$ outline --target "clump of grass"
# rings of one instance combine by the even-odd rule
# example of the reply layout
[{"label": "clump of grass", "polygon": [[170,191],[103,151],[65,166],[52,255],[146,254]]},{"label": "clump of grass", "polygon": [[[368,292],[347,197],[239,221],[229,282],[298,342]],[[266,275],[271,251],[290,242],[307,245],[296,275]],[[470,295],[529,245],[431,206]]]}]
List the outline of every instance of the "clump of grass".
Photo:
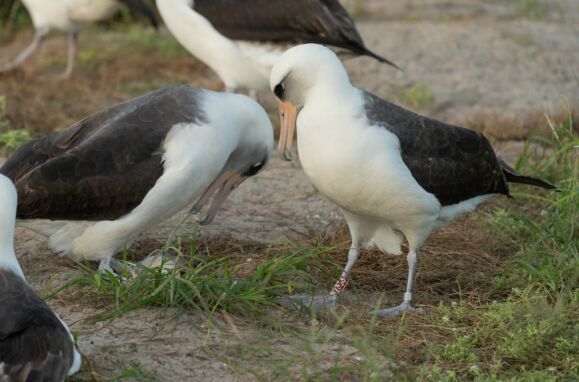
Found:
[{"label": "clump of grass", "polygon": [[449,332],[452,339],[449,343],[436,346],[433,352],[435,366],[424,366],[420,372],[424,380],[428,380],[433,374],[446,375],[442,380],[461,380],[467,378],[483,380],[495,380],[545,372],[562,376],[572,375],[578,371],[579,336],[575,328],[575,319],[579,310],[563,295],[555,304],[546,296],[526,291],[515,290],[505,302],[495,302],[477,309],[463,302],[455,307],[439,306],[432,320],[434,325]]},{"label": "clump of grass", "polygon": [[546,15],[548,11],[548,7],[539,0],[519,0],[517,6],[518,12],[525,17],[534,20],[542,20]]},{"label": "clump of grass", "polygon": [[0,96],[0,147],[3,146],[9,150],[14,150],[30,140],[31,138],[30,134],[24,130],[10,130],[9,128],[10,126],[5,113],[6,104],[5,97]]},{"label": "clump of grass", "polygon": [[359,20],[368,14],[366,7],[367,6],[366,1],[366,0],[356,0],[346,6],[346,8],[353,20]]},{"label": "clump of grass", "polygon": [[141,267],[136,275],[127,269],[119,276],[106,272],[95,271],[87,266],[82,266],[83,274],[69,282],[64,288],[82,286],[100,297],[107,297],[113,302],[113,307],[94,319],[101,320],[112,319],[132,310],[148,307],[178,308],[210,315],[217,311],[224,311],[244,317],[260,315],[264,309],[274,306],[276,298],[297,291],[311,291],[317,287],[317,282],[312,275],[319,271],[326,272],[318,258],[320,249],[296,250],[283,254],[276,254],[256,266],[251,273],[246,275],[248,263],[236,261],[231,255],[217,258],[209,258],[197,253],[194,241],[184,250],[181,245],[173,244],[164,247],[159,252],[177,254],[176,260],[181,264],[169,270],[164,264],[158,267]]},{"label": "clump of grass", "polygon": [[512,37],[513,41],[513,42],[520,46],[524,48],[528,48],[532,47],[536,45],[536,43],[532,36],[528,35],[520,35]]},{"label": "clump of grass", "polygon": [[552,137],[536,137],[530,142],[517,165],[520,170],[555,182],[561,192],[513,191],[517,202],[496,211],[490,219],[499,242],[504,243],[502,251],[512,254],[511,263],[499,279],[497,287],[510,292],[506,301],[496,301],[486,305],[471,306],[463,302],[454,307],[440,306],[431,318],[431,324],[450,336],[450,341],[441,341],[431,352],[432,361],[419,369],[419,380],[457,381],[464,380],[487,381],[510,380],[514,381],[543,380],[558,380],[575,376],[579,373],[579,336],[576,320],[579,314],[578,285],[579,263],[577,221],[577,208],[579,204],[579,158],[578,153],[579,141],[574,120],[570,117],[568,122],[556,127],[552,126]]},{"label": "clump of grass", "polygon": [[419,109],[427,107],[433,104],[435,100],[435,96],[434,93],[426,83],[419,82],[401,91],[399,96],[401,101],[409,106],[414,109]]},{"label": "clump of grass", "polygon": [[[555,182],[561,191],[539,193],[534,189],[528,189],[524,192],[512,192],[520,206],[511,206],[497,210],[491,220],[494,227],[501,240],[506,243],[509,250],[515,252],[515,259],[506,277],[512,280],[506,285],[528,285],[536,289],[542,289],[555,296],[562,292],[570,291],[577,287],[579,279],[579,247],[577,237],[579,237],[578,213],[579,197],[579,137],[576,132],[576,123],[570,118],[568,122],[557,128],[553,127],[553,132],[550,138],[538,137],[531,139],[516,167],[523,172],[532,173]],[[536,160],[538,154],[542,155],[542,160]]]}]

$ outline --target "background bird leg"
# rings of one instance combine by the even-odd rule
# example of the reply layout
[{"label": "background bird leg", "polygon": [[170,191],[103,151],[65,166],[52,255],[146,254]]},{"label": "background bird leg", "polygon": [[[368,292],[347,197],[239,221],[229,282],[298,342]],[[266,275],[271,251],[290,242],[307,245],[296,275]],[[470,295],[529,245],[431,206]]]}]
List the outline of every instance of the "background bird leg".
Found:
[{"label": "background bird leg", "polygon": [[63,73],[59,77],[59,79],[68,79],[72,74],[74,67],[74,62],[76,57],[77,45],[79,30],[75,30],[69,33],[68,38],[68,48],[67,65]]},{"label": "background bird leg", "polygon": [[49,32],[48,28],[38,29],[32,42],[11,61],[10,63],[0,66],[0,72],[4,72],[12,70],[23,64],[26,60],[30,58],[37,49],[41,46]]}]

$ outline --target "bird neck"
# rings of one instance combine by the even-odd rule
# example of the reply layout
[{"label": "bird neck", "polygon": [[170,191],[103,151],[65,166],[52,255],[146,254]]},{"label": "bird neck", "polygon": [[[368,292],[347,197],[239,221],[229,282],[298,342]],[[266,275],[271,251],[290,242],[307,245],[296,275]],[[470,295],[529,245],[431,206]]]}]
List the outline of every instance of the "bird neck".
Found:
[{"label": "bird neck", "polygon": [[0,219],[0,268],[6,269],[11,271],[19,275],[24,279],[24,275],[15,255],[13,243],[14,231],[14,224],[5,221],[5,219]]},{"label": "bird neck", "polygon": [[346,115],[352,113],[355,109],[354,105],[358,105],[358,91],[349,82],[339,81],[325,81],[318,84],[307,92],[305,97],[304,110],[315,110],[318,112],[325,110],[334,117],[337,115]]},{"label": "bird neck", "polygon": [[162,17],[168,29],[174,36],[187,50],[213,69],[222,78],[227,79],[229,73],[235,70],[230,65],[245,65],[244,58],[236,44],[218,32],[208,20],[193,9],[191,5],[191,0],[157,0],[157,6]]},{"label": "bird neck", "polygon": [[0,175],[0,187],[2,187],[0,194],[2,198],[2,204],[0,207],[0,268],[8,269],[18,274],[24,278],[22,271],[18,263],[14,250],[14,236],[15,228],[16,206],[16,191],[11,190],[12,186],[11,183],[9,188],[5,189],[6,185],[10,183]]}]

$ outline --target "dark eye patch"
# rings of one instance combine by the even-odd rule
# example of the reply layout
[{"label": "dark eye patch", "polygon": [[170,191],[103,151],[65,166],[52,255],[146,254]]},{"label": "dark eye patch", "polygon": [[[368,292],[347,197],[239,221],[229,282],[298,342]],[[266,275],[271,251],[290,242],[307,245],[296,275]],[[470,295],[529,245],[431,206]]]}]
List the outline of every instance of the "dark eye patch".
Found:
[{"label": "dark eye patch", "polygon": [[266,162],[262,161],[252,165],[245,173],[244,175],[249,176],[253,176],[255,175],[264,167],[265,163]]},{"label": "dark eye patch", "polygon": [[276,96],[280,99],[284,99],[283,98],[285,91],[285,85],[282,83],[279,84],[274,87],[274,92]]}]

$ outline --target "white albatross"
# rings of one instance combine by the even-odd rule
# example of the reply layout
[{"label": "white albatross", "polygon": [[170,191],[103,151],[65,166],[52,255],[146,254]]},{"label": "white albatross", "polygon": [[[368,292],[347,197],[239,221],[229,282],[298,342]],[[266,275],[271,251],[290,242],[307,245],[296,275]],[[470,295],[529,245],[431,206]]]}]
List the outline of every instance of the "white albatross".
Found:
[{"label": "white albatross", "polygon": [[351,54],[368,56],[393,66],[393,63],[371,51],[366,47],[356,28],[354,22],[337,0],[156,0],[157,8],[168,29],[174,36],[188,51],[215,71],[225,84],[227,92],[233,92],[242,87],[253,92],[268,89],[268,81],[271,68],[277,59],[290,44],[307,43],[320,43],[344,50]]},{"label": "white albatross", "polygon": [[78,35],[83,25],[109,18],[124,4],[144,14],[155,28],[157,28],[157,21],[154,14],[147,6],[143,0],[21,0],[30,14],[36,32],[32,43],[8,63],[0,66],[0,73],[10,71],[20,66],[31,57],[36,50],[42,45],[51,30],[60,30],[68,33],[68,56],[66,70],[60,75],[61,79],[69,78],[73,71]]},{"label": "white albatross", "polygon": [[258,173],[268,163],[273,147],[273,129],[265,110],[248,96],[217,92],[186,86],[172,86],[114,106],[87,118],[60,132],[26,144],[12,155],[0,170],[14,181],[19,192],[18,224],[47,236],[51,250],[77,259],[101,260],[100,268],[109,269],[112,256],[130,245],[139,234],[179,212],[198,198],[193,212],[198,212],[214,197],[201,224],[209,224],[227,195],[246,179]]},{"label": "white albatross", "polygon": [[17,202],[17,194],[13,184],[8,178],[0,174],[0,267],[0,381],[64,381],[65,377],[77,372],[81,365],[81,357],[75,347],[73,338],[68,327],[48,306],[43,300],[39,298],[28,284],[16,257],[13,245]]},{"label": "white albatross", "polygon": [[381,316],[392,316],[412,311],[412,289],[420,248],[433,230],[449,223],[461,214],[475,209],[478,204],[498,194],[510,195],[507,182],[523,183],[550,189],[555,187],[541,180],[519,175],[496,156],[487,139],[481,133],[443,123],[418,115],[352,86],[345,68],[335,54],[323,46],[308,44],[289,49],[272,69],[270,87],[280,101],[281,127],[279,146],[285,159],[289,159],[288,151],[291,145],[296,124],[299,156],[304,170],[315,187],[329,199],[340,207],[347,220],[352,240],[346,267],[328,298],[333,305],[336,296],[348,285],[349,275],[359,255],[361,246],[375,247],[389,254],[400,255],[403,235],[408,243],[408,272],[407,285],[402,304],[396,307],[375,312]]}]

